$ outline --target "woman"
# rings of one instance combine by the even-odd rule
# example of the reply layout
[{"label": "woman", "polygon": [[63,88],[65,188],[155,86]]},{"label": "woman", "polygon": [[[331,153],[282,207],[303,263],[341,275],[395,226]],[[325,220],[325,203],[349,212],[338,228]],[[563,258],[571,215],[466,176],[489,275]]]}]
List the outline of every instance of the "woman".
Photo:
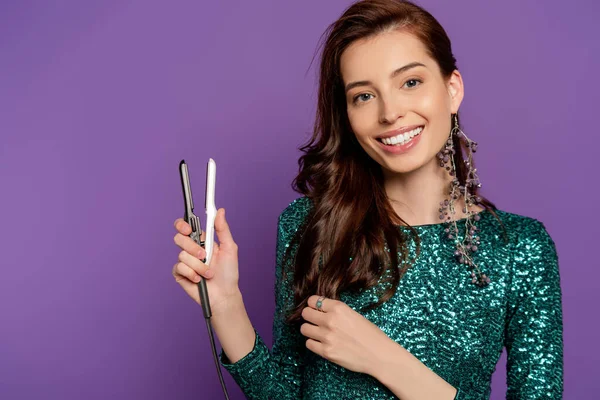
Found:
[{"label": "woman", "polygon": [[224,209],[219,210],[215,223],[220,246],[215,251],[210,269],[200,261],[206,253],[188,237],[191,227],[178,218],[175,242],[182,250],[172,273],[187,293],[200,303],[196,284],[202,275],[207,281],[213,313],[213,325],[223,349],[219,360],[251,399],[487,399],[490,395],[490,379],[504,346],[507,350],[507,399],[561,398],[563,386],[562,307],[556,248],[541,221],[499,210],[477,192],[480,186],[472,156],[477,146],[460,128],[458,113],[465,90],[445,31],[428,12],[409,2],[394,0],[368,0],[355,3],[329,29],[322,56],[317,114],[313,137],[303,150],[293,188],[303,195],[281,213],[278,223],[276,283],[276,310],[273,327],[274,343],[270,352],[248,319],[238,284],[237,248],[227,224]]}]

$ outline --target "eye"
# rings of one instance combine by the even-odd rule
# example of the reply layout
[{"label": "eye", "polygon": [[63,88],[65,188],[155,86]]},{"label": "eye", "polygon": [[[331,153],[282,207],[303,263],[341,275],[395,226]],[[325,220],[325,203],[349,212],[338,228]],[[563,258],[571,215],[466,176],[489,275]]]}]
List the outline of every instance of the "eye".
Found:
[{"label": "eye", "polygon": [[[357,103],[359,99],[364,98],[363,96],[371,96],[371,94],[365,93],[357,95],[353,98],[352,103],[355,104]],[[367,100],[369,99],[365,99],[365,101]]]},{"label": "eye", "polygon": [[419,79],[410,79],[404,83],[403,87],[412,88],[419,86],[417,85],[423,82]]}]

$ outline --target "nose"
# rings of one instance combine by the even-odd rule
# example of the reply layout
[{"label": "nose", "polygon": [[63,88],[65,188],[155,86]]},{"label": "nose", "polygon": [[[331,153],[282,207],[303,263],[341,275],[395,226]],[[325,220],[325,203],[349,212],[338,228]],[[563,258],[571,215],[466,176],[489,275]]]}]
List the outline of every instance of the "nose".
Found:
[{"label": "nose", "polygon": [[405,113],[402,108],[395,99],[391,96],[383,97],[385,96],[380,96],[380,113],[379,122],[382,124],[392,124]]}]

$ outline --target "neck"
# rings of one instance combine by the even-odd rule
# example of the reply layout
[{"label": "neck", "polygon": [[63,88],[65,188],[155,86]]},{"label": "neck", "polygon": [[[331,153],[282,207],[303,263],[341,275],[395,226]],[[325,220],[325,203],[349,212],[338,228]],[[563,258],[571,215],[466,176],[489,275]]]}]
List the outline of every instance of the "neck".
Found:
[{"label": "neck", "polygon": [[[436,224],[443,222],[439,218],[440,202],[449,198],[449,188],[452,178],[446,170],[433,160],[417,170],[407,173],[395,173],[385,169],[383,170],[385,190],[395,212],[409,225],[415,226],[419,225]],[[463,212],[464,202],[462,197],[455,202],[456,213],[453,219],[459,219],[465,216]]]}]

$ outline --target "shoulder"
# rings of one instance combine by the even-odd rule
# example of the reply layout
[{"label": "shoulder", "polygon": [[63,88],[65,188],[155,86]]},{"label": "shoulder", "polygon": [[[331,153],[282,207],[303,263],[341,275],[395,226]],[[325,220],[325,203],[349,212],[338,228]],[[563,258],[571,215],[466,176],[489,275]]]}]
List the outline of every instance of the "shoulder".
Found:
[{"label": "shoulder", "polygon": [[281,229],[297,229],[306,217],[312,208],[312,201],[305,195],[294,200],[285,207],[278,217],[278,222]]},{"label": "shoulder", "polygon": [[504,210],[496,209],[495,212],[505,225],[509,226],[516,230],[532,226],[539,226],[540,224],[544,225],[540,221],[532,217],[510,212]]},{"label": "shoulder", "polygon": [[294,200],[285,207],[278,217],[277,234],[277,248],[276,252],[277,256],[277,265],[281,265],[283,261],[283,257],[286,252],[286,249],[290,246],[295,234],[298,230],[309,213],[312,207],[312,202],[308,197],[304,196]]},{"label": "shoulder", "polygon": [[277,229],[277,238],[278,246],[282,248],[289,244],[292,239],[294,234],[302,224],[312,207],[312,202],[307,196],[303,196],[296,199],[287,205],[279,215]]},{"label": "shoulder", "polygon": [[512,255],[514,262],[514,267],[522,273],[530,269],[534,266],[547,271],[538,271],[538,273],[547,273],[556,268],[558,260],[556,245],[543,222],[535,218],[499,210],[496,210],[496,213],[505,226],[512,246]]},{"label": "shoulder", "polygon": [[507,283],[508,299],[513,308],[512,314],[522,306],[518,304],[532,304],[539,303],[537,309],[542,309],[550,298],[560,301],[561,291],[559,261],[556,246],[543,222],[535,218],[497,210],[498,217],[502,220],[510,234],[511,241],[510,250],[510,279]]},{"label": "shoulder", "polygon": [[541,221],[535,218],[502,210],[495,210],[496,213],[509,233],[509,236],[515,244],[522,244],[532,240],[552,241],[552,240],[545,224]]}]

